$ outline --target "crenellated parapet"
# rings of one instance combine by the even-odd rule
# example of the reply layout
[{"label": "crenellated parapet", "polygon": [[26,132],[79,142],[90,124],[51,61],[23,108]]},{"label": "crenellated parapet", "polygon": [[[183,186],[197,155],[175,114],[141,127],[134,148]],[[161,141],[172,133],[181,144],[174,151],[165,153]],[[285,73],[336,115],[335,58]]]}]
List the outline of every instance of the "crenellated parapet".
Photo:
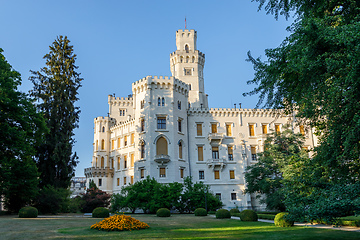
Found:
[{"label": "crenellated parapet", "polygon": [[117,97],[110,95],[108,95],[108,104],[114,106],[121,106],[125,107],[132,106],[133,104],[133,98],[131,97]]},{"label": "crenellated parapet", "polygon": [[147,91],[148,88],[155,89],[169,89],[174,90],[185,95],[187,95],[189,90],[189,85],[182,81],[174,77],[164,76],[148,76],[146,77],[141,79],[137,81],[132,84],[133,93],[137,94],[144,91]]},{"label": "crenellated parapet", "polygon": [[284,111],[279,109],[247,109],[239,108],[241,109],[233,108],[192,108],[188,109],[188,115],[192,115],[193,116],[198,115],[207,116],[228,117],[236,117],[240,115],[242,115],[242,117],[279,117],[284,115]]},{"label": "crenellated parapet", "polygon": [[135,126],[135,120],[134,118],[123,122],[120,122],[109,129],[112,131],[118,130],[122,130],[131,128]]}]

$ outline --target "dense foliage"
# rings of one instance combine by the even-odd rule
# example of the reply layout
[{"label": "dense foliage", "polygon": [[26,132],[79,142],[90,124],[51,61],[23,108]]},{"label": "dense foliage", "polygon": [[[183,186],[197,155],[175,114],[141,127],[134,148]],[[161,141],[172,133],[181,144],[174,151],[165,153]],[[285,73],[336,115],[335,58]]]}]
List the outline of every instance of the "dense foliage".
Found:
[{"label": "dense foliage", "polygon": [[238,213],[240,213],[240,210],[237,208],[232,208],[234,209],[230,209],[231,216],[232,215]]},{"label": "dense foliage", "polygon": [[241,221],[256,221],[258,220],[258,216],[256,212],[252,210],[246,209],[248,210],[245,210],[241,211],[240,216]]},{"label": "dense foliage", "polygon": [[216,211],[215,215],[217,219],[231,218],[231,216],[230,211],[229,211],[225,209],[220,209]]},{"label": "dense foliage", "polygon": [[[141,181],[138,181],[131,185],[123,187],[120,194],[113,194],[111,202],[112,210],[113,212],[120,211],[125,208],[129,209],[134,213],[136,209],[141,209],[146,213],[155,213],[158,208],[165,208],[177,210],[180,212],[193,212],[196,208],[203,207],[203,208],[207,205],[208,209],[216,210],[222,206],[222,203],[210,192],[208,187],[202,183],[193,183],[191,178],[184,179],[184,184],[175,182],[174,183],[162,184],[158,183],[155,179],[148,177]],[[206,205],[205,202],[205,196],[206,198]]]},{"label": "dense foliage", "polygon": [[97,218],[105,218],[109,217],[109,210],[106,208],[102,207],[99,207],[95,208],[92,212],[92,217]]},{"label": "dense foliage", "polygon": [[49,214],[54,214],[68,212],[70,211],[69,207],[70,199],[70,194],[71,194],[70,190],[62,188],[56,188],[50,185],[48,185],[39,190],[39,194],[36,199],[35,201],[35,205],[39,211],[40,213],[44,214],[51,213]]},{"label": "dense foliage", "polygon": [[284,176],[289,182],[284,189],[286,208],[295,219],[305,220],[325,219],[329,220],[360,210],[360,93],[360,1],[353,0],[255,0],[269,13],[273,13],[277,17],[282,14],[288,16],[291,11],[295,12],[296,20],[289,28],[290,34],[279,47],[266,50],[267,61],[263,62],[258,58],[253,58],[249,52],[249,61],[253,63],[255,71],[255,77],[248,84],[257,84],[256,88],[248,94],[260,94],[259,106],[265,101],[264,107],[283,108],[287,113],[296,112],[296,116],[307,120],[310,126],[315,129],[320,138],[320,145],[316,148],[313,159],[304,159],[292,162],[292,167]]},{"label": "dense foliage", "polygon": [[80,208],[81,212],[86,213],[94,212],[93,211],[94,209],[98,207],[108,207],[110,203],[110,200],[111,196],[105,192],[96,188],[89,188],[91,189],[87,189],[86,193],[82,194],[82,199]]},{"label": "dense foliage", "polygon": [[196,210],[195,208],[194,215],[197,216],[207,216],[207,212],[206,209],[202,208],[197,208]]},{"label": "dense foliage", "polygon": [[109,217],[91,226],[91,229],[95,229],[105,231],[123,231],[127,230],[128,231],[144,229],[149,228],[148,224],[147,224],[129,216],[123,215],[115,215],[110,217]]},{"label": "dense foliage", "polygon": [[0,195],[3,199],[5,208],[10,211],[17,212],[23,207],[30,203],[32,199],[34,199],[38,192],[38,171],[32,157],[36,153],[35,149],[41,142],[46,129],[44,121],[41,114],[37,113],[32,101],[27,95],[16,90],[21,83],[20,74],[13,69],[2,54],[3,51],[0,47],[0,130],[1,134],[0,143]]},{"label": "dense foliage", "polygon": [[289,213],[284,212],[280,212],[282,213],[279,213],[275,216],[274,221],[275,226],[282,227],[290,227],[294,225],[294,221],[293,221],[289,219],[288,218]]},{"label": "dense foliage", "polygon": [[305,138],[300,134],[294,134],[289,125],[283,125],[283,131],[279,133],[273,132],[268,134],[264,144],[264,152],[258,154],[259,156],[257,163],[246,168],[245,179],[247,183],[246,193],[256,194],[261,203],[266,203],[268,209],[284,211],[285,209],[284,194],[283,190],[284,186],[283,176],[285,171],[289,168],[289,164],[295,159],[306,159],[308,153],[301,149]]},{"label": "dense foliage", "polygon": [[33,207],[27,206],[29,207],[24,207],[20,209],[18,214],[19,218],[36,218],[38,215],[38,210],[34,207]]},{"label": "dense foliage", "polygon": [[159,217],[170,217],[171,215],[170,210],[166,208],[161,208],[156,211],[156,215]]},{"label": "dense foliage", "polygon": [[76,71],[77,67],[75,64],[76,56],[73,52],[73,47],[67,37],[59,36],[50,47],[50,52],[43,57],[46,61],[46,66],[39,71],[31,71],[32,75],[30,79],[34,85],[31,95],[39,101],[38,109],[45,118],[46,124],[50,131],[45,136],[45,140],[42,145],[38,147],[37,157],[36,155],[38,169],[40,173],[40,186],[52,185],[56,188],[68,188],[70,185],[70,181],[74,174],[74,169],[77,164],[77,156],[72,150],[75,141],[73,137],[74,135],[74,130],[78,125],[80,110],[74,105],[78,99],[78,89],[80,88],[82,79]]}]

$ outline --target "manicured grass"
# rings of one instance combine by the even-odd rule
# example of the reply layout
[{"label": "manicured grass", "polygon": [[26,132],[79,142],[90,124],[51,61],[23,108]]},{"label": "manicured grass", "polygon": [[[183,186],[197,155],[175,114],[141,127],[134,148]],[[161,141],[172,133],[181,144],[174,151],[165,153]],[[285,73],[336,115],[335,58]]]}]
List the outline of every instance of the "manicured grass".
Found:
[{"label": "manicured grass", "polygon": [[153,215],[149,215],[133,214],[132,217],[149,224],[150,228],[145,230],[117,232],[104,232],[90,229],[91,225],[103,219],[75,217],[51,218],[21,219],[16,216],[0,216],[0,239],[211,239],[280,239],[290,239],[294,240],[303,239],[360,239],[360,233],[335,230],[322,229],[307,227],[277,228],[272,224],[260,222],[242,222],[238,220],[228,219],[216,219],[212,216],[196,217],[193,215],[179,215],[175,214],[168,218],[160,218]]}]

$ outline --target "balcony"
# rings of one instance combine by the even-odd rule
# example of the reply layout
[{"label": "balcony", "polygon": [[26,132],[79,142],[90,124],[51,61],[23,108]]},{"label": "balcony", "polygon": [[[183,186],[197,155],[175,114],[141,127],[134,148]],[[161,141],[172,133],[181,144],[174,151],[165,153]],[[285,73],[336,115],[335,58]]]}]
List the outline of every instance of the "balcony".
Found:
[{"label": "balcony", "polygon": [[212,145],[215,144],[217,145],[220,144],[223,138],[223,134],[221,133],[209,133],[208,138]]},{"label": "balcony", "polygon": [[112,178],[114,174],[114,169],[112,168],[106,167],[102,168],[96,167],[91,167],[89,168],[85,168],[84,173],[87,178],[98,177],[108,177],[110,175]]},{"label": "balcony", "polygon": [[154,159],[155,162],[163,164],[164,163],[168,163],[170,160],[170,156],[168,155],[162,154],[158,154],[160,155],[156,155]]},{"label": "balcony", "polygon": [[208,161],[207,159],[207,164],[209,168],[215,169],[215,167],[219,167],[221,171],[225,167],[227,163],[225,159],[209,159]]}]

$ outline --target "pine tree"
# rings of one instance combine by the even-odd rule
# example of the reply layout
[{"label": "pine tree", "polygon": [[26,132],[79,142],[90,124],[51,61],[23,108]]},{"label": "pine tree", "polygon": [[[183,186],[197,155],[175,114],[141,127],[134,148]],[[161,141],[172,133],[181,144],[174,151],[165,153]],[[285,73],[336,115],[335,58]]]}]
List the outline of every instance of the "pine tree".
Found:
[{"label": "pine tree", "polygon": [[33,159],[36,145],[40,143],[46,128],[44,120],[40,114],[36,113],[36,109],[31,100],[27,95],[18,91],[17,88],[21,83],[21,78],[19,73],[12,69],[11,65],[7,62],[2,54],[3,49],[0,49],[0,131],[1,135],[0,140],[0,194],[3,198],[5,207],[8,211],[16,212],[22,207],[30,203],[36,196],[38,192],[38,174],[36,165]]},{"label": "pine tree", "polygon": [[75,142],[74,137],[74,130],[78,125],[80,110],[74,105],[78,99],[78,90],[81,86],[81,82],[80,73],[76,72],[77,67],[75,64],[76,56],[73,51],[73,47],[67,37],[59,36],[50,47],[50,52],[43,57],[46,61],[46,66],[39,71],[31,71],[32,75],[30,79],[34,85],[31,95],[35,97],[39,100],[38,109],[43,115],[50,132],[46,135],[44,144],[39,147],[37,158],[37,164],[40,174],[40,186],[52,185],[57,188],[67,188],[70,184],[71,177],[74,175],[74,170],[77,164],[77,155],[72,150]]}]

